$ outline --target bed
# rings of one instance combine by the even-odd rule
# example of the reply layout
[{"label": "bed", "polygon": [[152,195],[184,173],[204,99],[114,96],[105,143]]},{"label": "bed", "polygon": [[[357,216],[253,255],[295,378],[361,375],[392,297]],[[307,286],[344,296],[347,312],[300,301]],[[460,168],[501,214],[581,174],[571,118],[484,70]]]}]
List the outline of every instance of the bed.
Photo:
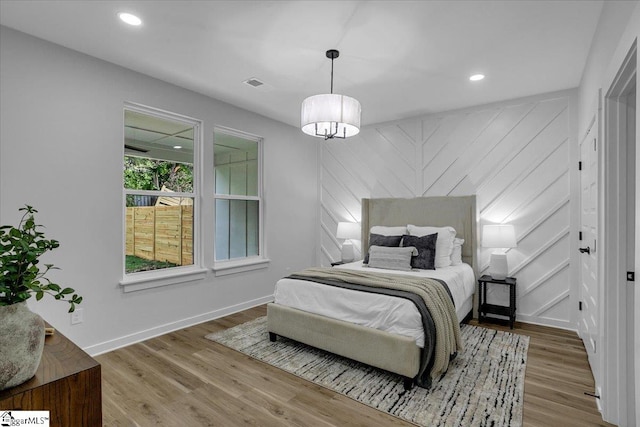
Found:
[{"label": "bed", "polygon": [[[430,382],[424,374],[425,362],[433,351],[433,337],[428,332],[423,319],[416,321],[417,305],[405,298],[362,291],[358,289],[327,286],[295,275],[277,281],[273,302],[267,306],[268,331],[272,342],[279,335],[403,376],[405,389],[410,389],[415,384],[428,388]],[[369,248],[369,233],[372,227],[389,227],[412,224],[439,227],[453,226],[457,238],[464,239],[460,255],[462,264],[440,268],[407,272],[376,269],[363,266],[362,260],[333,268],[348,274],[357,274],[362,270],[372,271],[391,280],[399,274],[406,276],[428,276],[446,281],[455,305],[455,318],[460,322],[472,317],[477,273],[477,245],[476,222],[477,215],[475,196],[454,197],[424,197],[408,199],[391,198],[362,200],[362,249]]]}]

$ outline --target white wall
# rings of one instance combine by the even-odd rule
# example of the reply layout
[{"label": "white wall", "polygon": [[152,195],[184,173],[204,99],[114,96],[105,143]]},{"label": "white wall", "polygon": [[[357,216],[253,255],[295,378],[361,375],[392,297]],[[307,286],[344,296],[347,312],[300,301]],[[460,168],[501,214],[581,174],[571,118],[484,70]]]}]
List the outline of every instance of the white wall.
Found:
[{"label": "white wall", "polygon": [[[480,229],[484,223],[509,223],[515,225],[518,247],[508,252],[510,274],[517,277],[517,319],[524,321],[574,329],[577,304],[573,299],[574,273],[570,260],[570,237],[573,227],[570,222],[571,180],[578,163],[574,153],[576,109],[575,91],[565,91],[365,127],[359,135],[346,141],[332,141],[321,146],[321,235],[320,262],[325,265],[340,258],[340,243],[335,236],[338,221],[360,221],[360,199],[370,197],[402,197],[476,194],[480,217]],[[487,268],[491,250],[481,249],[479,265],[482,270]],[[506,303],[509,297],[503,293],[490,296]]]},{"label": "white wall", "polygon": [[[612,272],[601,269],[599,273],[599,284],[602,301],[601,324],[597,325],[599,333],[599,346],[602,350],[594,362],[600,365],[596,371],[602,373],[595,378],[597,390],[601,397],[599,403],[605,420],[620,425],[637,425],[640,419],[640,408],[627,408],[632,405],[640,406],[640,393],[636,387],[635,396],[628,396],[627,381],[633,381],[634,373],[626,371],[626,357],[635,357],[636,383],[640,377],[640,351],[638,347],[640,340],[636,332],[636,351],[627,349],[626,340],[626,306],[625,295],[619,292],[624,291],[625,283],[613,283],[609,278]],[[598,25],[583,74],[579,90],[579,136],[585,135],[589,121],[597,109],[598,103],[603,103],[603,99],[598,97],[598,91],[602,88],[602,96],[606,94],[632,45],[640,36],[640,6],[639,2],[605,1]],[[609,123],[601,123],[600,133],[602,142],[601,165],[601,178],[615,176],[619,165],[609,162],[607,155],[611,141],[602,138]],[[605,208],[601,205],[600,232],[600,247],[606,249],[601,254],[600,267],[604,266],[606,257],[616,256],[605,245],[612,238],[604,233],[611,226],[613,219],[603,215]],[[637,273],[640,263],[639,231],[636,226],[635,247]],[[612,194],[601,194],[600,203],[610,198],[615,199]],[[636,185],[636,210],[640,206],[638,190]],[[636,128],[636,148],[640,139],[640,130]],[[609,181],[600,183],[608,188],[616,184]],[[636,163],[636,182],[640,182],[640,173]],[[636,108],[635,119],[637,124],[640,120],[640,113]],[[635,309],[637,314],[640,299],[636,298],[636,305]],[[635,424],[630,415],[635,410]],[[636,58],[636,70],[639,64]]]},{"label": "white wall", "polygon": [[[264,302],[271,298],[276,280],[291,270],[305,268],[315,263],[315,242],[318,206],[316,141],[305,137],[297,129],[198,94],[6,28],[0,27],[0,224],[12,224],[18,221],[18,208],[29,202],[39,210],[38,221],[46,226],[47,236],[61,241],[61,246],[46,259],[62,269],[50,275],[58,283],[75,288],[83,297],[85,323],[71,326],[66,304],[49,298],[29,306],[79,345],[94,353]],[[118,283],[122,279],[123,261],[122,167],[123,145],[123,104],[126,100],[190,116],[204,121],[205,155],[213,152],[212,134],[215,125],[236,129],[264,137],[264,166],[266,249],[271,262],[267,269],[215,278],[211,272],[200,282],[158,288],[124,294]],[[213,242],[204,248],[204,259],[213,261]],[[202,209],[211,218],[213,202],[206,198]],[[203,232],[212,235],[214,223],[203,222]]]}]

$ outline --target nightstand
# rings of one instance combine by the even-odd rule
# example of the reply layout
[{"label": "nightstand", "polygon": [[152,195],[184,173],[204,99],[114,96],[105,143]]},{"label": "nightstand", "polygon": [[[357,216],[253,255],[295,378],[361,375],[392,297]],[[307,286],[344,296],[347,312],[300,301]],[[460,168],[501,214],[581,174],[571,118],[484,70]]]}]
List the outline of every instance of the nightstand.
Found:
[{"label": "nightstand", "polygon": [[[478,314],[480,324],[483,320],[488,319],[487,314],[495,314],[509,317],[509,324],[511,329],[513,329],[516,315],[516,279],[512,277],[508,277],[504,280],[493,279],[490,275],[484,275],[478,279],[479,289],[479,305]],[[487,284],[495,284],[509,287],[509,306],[505,306],[490,304],[486,303],[487,295]]]}]

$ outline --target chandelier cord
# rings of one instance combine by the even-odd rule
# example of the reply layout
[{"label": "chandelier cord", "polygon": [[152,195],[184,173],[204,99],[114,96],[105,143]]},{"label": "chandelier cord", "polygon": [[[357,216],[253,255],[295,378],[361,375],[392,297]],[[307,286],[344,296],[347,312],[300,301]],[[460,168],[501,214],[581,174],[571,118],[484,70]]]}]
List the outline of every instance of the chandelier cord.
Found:
[{"label": "chandelier cord", "polygon": [[330,93],[333,94],[333,67],[334,59],[335,58],[331,57],[331,89]]}]

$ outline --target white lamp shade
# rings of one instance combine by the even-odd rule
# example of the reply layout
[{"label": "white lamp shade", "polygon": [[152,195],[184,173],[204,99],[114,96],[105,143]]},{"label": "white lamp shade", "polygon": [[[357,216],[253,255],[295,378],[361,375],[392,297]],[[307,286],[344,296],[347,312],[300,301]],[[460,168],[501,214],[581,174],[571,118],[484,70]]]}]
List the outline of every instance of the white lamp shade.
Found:
[{"label": "white lamp shade", "polygon": [[361,234],[360,224],[356,223],[346,222],[339,222],[338,225],[336,237],[339,239],[353,239],[360,240]]},{"label": "white lamp shade", "polygon": [[312,136],[323,136],[327,134],[337,133],[337,136],[351,137],[358,134],[360,129],[361,107],[360,103],[355,99],[347,96],[336,94],[319,94],[307,98],[302,102],[301,113],[301,127],[303,132]]},{"label": "white lamp shade", "polygon": [[511,225],[483,225],[483,231],[482,246],[490,248],[515,248],[517,245],[514,227]]}]

